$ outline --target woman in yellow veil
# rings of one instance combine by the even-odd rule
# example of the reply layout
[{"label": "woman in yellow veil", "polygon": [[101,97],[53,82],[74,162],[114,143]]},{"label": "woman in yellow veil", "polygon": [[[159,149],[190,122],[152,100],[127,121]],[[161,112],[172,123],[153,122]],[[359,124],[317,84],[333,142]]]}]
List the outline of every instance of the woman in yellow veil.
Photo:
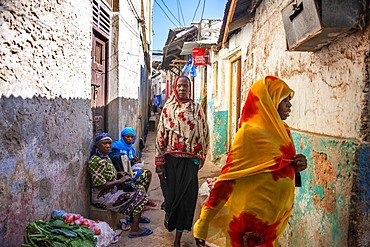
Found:
[{"label": "woman in yellow veil", "polygon": [[294,202],[295,178],[296,173],[304,170],[307,166],[307,161],[304,155],[296,153],[288,125],[284,121],[289,115],[291,111],[291,99],[294,95],[294,91],[282,80],[273,76],[267,76],[254,82],[250,89],[242,114],[239,127],[226,162],[208,199],[202,209],[201,214],[194,226],[193,232],[198,246],[205,246],[205,241],[211,242],[220,246],[244,247],[259,246],[263,247],[276,246],[279,238],[282,234],[288,222]]}]

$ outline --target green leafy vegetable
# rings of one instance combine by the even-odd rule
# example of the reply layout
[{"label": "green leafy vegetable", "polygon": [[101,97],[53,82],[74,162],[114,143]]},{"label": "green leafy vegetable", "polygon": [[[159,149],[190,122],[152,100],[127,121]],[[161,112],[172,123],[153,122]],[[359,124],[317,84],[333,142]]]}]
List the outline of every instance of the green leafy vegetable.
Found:
[{"label": "green leafy vegetable", "polygon": [[92,230],[85,226],[66,224],[63,220],[59,219],[52,219],[48,222],[39,220],[34,222],[29,223],[26,233],[24,237],[24,243],[21,247],[94,247],[96,244],[96,239]]}]

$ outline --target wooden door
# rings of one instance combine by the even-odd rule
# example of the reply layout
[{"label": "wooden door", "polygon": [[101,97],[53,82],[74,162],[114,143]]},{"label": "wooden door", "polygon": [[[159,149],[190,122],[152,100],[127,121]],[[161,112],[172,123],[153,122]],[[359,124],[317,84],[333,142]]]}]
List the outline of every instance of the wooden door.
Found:
[{"label": "wooden door", "polygon": [[105,115],[106,93],[106,60],[107,62],[106,53],[106,42],[98,38],[94,35],[93,39],[92,54],[92,71],[91,94],[91,103],[93,122],[93,129],[94,135],[103,131],[105,131]]},{"label": "wooden door", "polygon": [[239,57],[230,61],[230,95],[229,99],[228,131],[228,151],[229,151],[233,140],[236,133],[238,129],[238,125],[240,117],[241,107],[241,58]]}]

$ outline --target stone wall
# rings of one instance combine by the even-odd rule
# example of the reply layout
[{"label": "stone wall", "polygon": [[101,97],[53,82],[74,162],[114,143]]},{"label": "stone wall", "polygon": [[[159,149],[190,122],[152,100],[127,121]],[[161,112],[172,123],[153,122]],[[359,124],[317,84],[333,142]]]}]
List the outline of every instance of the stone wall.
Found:
[{"label": "stone wall", "polygon": [[92,8],[89,0],[72,1],[68,0],[39,1],[35,0],[26,1],[8,0],[0,3],[0,85],[0,127],[1,131],[0,144],[0,212],[0,246],[20,246],[23,242],[23,236],[28,222],[36,220],[48,220],[53,209],[63,209],[70,212],[80,213],[87,216],[90,202],[86,164],[92,139],[92,129],[90,99],[91,65],[91,32]]},{"label": "stone wall", "polygon": [[[112,15],[112,22],[110,46],[110,60],[108,96],[108,131],[115,140],[120,138],[120,133],[124,127],[131,127],[136,128],[138,139],[144,135],[145,126],[148,121],[148,111],[150,95],[149,96],[148,73],[145,66],[142,43],[140,36],[142,32],[140,25],[129,2],[125,1],[120,3],[120,12],[117,12]],[[140,1],[133,1],[133,6],[138,14],[141,10]],[[150,19],[150,13],[145,13],[148,15],[144,18]],[[147,25],[151,24],[148,21]]]}]

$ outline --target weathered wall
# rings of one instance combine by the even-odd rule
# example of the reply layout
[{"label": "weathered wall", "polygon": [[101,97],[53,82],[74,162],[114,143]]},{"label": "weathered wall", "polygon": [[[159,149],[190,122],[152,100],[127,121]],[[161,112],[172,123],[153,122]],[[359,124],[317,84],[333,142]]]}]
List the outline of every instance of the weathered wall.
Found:
[{"label": "weathered wall", "polygon": [[[264,0],[259,6],[256,12],[255,20],[229,39],[229,48],[220,50],[218,55],[219,77],[218,94],[214,103],[214,111],[225,110],[222,100],[229,98],[229,70],[220,68],[231,55],[240,49],[242,58],[242,107],[251,84],[257,79],[267,75],[275,75],[285,80],[295,91],[291,116],[286,122],[292,127],[297,151],[307,155],[309,168],[303,172],[303,188],[297,188],[297,192],[294,210],[289,227],[281,241],[282,246],[370,246],[370,237],[367,233],[369,226],[369,186],[368,171],[370,150],[369,149],[370,118],[369,105],[369,45],[370,29],[368,24],[364,29],[348,35],[315,52],[287,52],[284,28],[280,11],[291,1],[285,0],[276,1]],[[243,32],[247,33],[252,28],[248,36],[241,39]]]},{"label": "weathered wall", "polygon": [[20,246],[23,241],[23,235],[28,222],[39,219],[48,220],[53,209],[61,209],[86,215],[90,203],[86,167],[92,132],[90,101],[91,62],[91,6],[89,0],[69,1],[21,1],[10,0],[0,2],[0,83],[0,127],[1,131],[0,144],[0,211],[0,246]]},{"label": "weathered wall", "polygon": [[[139,137],[143,135],[144,128],[147,122],[148,98],[149,89],[148,85],[148,75],[145,66],[142,43],[140,36],[142,31],[141,26],[135,16],[134,11],[126,0],[120,3],[120,12],[112,14],[112,22],[110,46],[110,61],[109,78],[110,76],[108,99],[108,131],[115,140],[120,138],[120,133],[124,127],[132,127],[136,129]],[[132,1],[137,13],[141,14],[141,1]],[[148,12],[145,17],[150,21],[146,24],[150,26],[151,12]]]},{"label": "weathered wall", "polygon": [[[293,106],[291,117],[286,121],[300,135],[307,135],[308,140],[305,146],[312,151],[307,157],[310,168],[304,172],[309,177],[305,180],[312,185],[301,190],[296,198],[296,204],[290,226],[285,236],[294,236],[287,239],[287,246],[307,245],[318,246],[347,246],[351,243],[356,243],[356,246],[368,246],[370,242],[369,235],[360,234],[367,230],[368,224],[356,224],[350,231],[351,219],[364,217],[361,222],[369,222],[369,207],[357,207],[356,201],[362,202],[368,198],[360,198],[363,193],[369,189],[369,184],[362,180],[357,171],[362,167],[370,165],[368,159],[363,165],[356,155],[360,146],[368,147],[368,140],[364,139],[370,131],[368,126],[369,110],[367,106],[369,77],[368,70],[369,39],[370,29],[368,25],[365,30],[356,32],[338,40],[317,52],[286,52],[285,34],[282,22],[280,10],[287,5],[289,1],[263,1],[256,13],[256,17],[253,26],[254,31],[252,37],[244,64],[245,81],[243,89],[247,92],[249,86],[247,82],[268,74],[280,76],[294,89],[296,94],[292,101]],[[352,195],[355,183],[361,183],[359,194]],[[328,141],[320,143],[312,140],[316,134]],[[339,138],[340,148],[332,148]],[[370,151],[366,150],[364,157],[368,157]],[[306,204],[300,202],[306,197]]]},{"label": "weathered wall", "polygon": [[[212,52],[211,55],[212,67],[208,66],[207,81],[207,88],[208,92],[207,96],[208,108],[208,121],[211,133],[210,138],[210,144],[211,158],[213,161],[219,159],[228,149],[228,132],[229,124],[228,120],[229,114],[230,90],[230,60],[240,57],[242,61],[244,61],[247,53],[248,45],[251,39],[252,25],[250,23],[230,39],[228,46],[222,49],[218,52]],[[244,77],[244,73],[242,71],[242,78]],[[236,108],[234,104],[233,106],[234,110]],[[245,99],[242,98],[243,103]]]},{"label": "weathered wall", "polygon": [[[365,55],[369,50],[369,28],[365,31],[360,31],[339,40],[317,52],[286,52],[285,34],[280,11],[290,1],[275,1],[264,1],[257,10],[255,22],[253,27],[254,31],[244,64],[245,82],[254,80],[269,74],[281,76],[294,89],[297,97],[293,97],[293,112],[287,122],[298,129],[323,134],[348,138],[359,137],[361,108],[364,88],[364,63]],[[248,85],[244,89],[248,89]]]},{"label": "weathered wall", "polygon": [[280,243],[283,246],[348,246],[349,230],[350,211],[352,198],[351,193],[353,185],[354,169],[356,165],[354,158],[356,150],[356,140],[336,138],[297,132],[292,132],[293,138],[298,153],[302,153],[309,158],[309,165],[306,171],[301,172],[302,180],[302,187],[296,189],[296,199],[289,225]]},{"label": "weathered wall", "polygon": [[348,246],[369,246],[370,241],[370,237],[368,233],[368,229],[370,229],[370,222],[369,217],[370,207],[369,203],[370,199],[370,189],[369,191],[370,179],[369,165],[370,157],[370,144],[361,144],[357,149],[356,158],[358,165],[354,171],[354,185],[352,189],[352,202],[351,213],[349,221],[349,233]]}]

